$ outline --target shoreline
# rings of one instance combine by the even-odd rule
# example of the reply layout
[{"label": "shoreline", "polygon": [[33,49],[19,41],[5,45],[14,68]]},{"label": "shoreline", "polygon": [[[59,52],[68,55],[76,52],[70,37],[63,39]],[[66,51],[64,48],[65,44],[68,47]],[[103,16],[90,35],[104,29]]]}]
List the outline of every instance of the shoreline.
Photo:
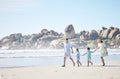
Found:
[{"label": "shoreline", "polygon": [[40,66],[28,67],[10,68],[0,68],[0,79],[74,79],[74,78],[78,79],[82,78],[80,79],[119,79],[120,77],[119,72],[120,74],[120,60],[116,60],[118,61],[108,61],[106,62],[106,66],[101,66],[101,63],[96,63],[92,66],[88,67],[85,65],[78,67],[77,68],[77,64],[74,68],[71,63],[65,67],[61,67],[61,65],[44,66]]},{"label": "shoreline", "polygon": [[[38,66],[42,67],[46,66],[61,65],[63,64],[63,56],[59,57],[53,56],[55,57],[50,56],[50,57],[45,56],[47,57],[44,57],[40,58],[42,57],[38,58],[14,58],[0,59],[0,68],[13,68],[28,67],[34,67]],[[120,59],[120,55],[116,55],[112,54],[114,55],[110,55],[104,58],[105,60],[105,62],[114,61],[119,61]],[[98,55],[94,55],[93,54],[92,59],[93,64],[100,63],[101,63],[100,56]],[[81,59],[80,60],[83,65],[86,65],[87,63],[86,56],[81,56]],[[67,64],[72,64],[72,62],[68,59],[66,63]],[[75,56],[77,55],[73,55],[73,58],[76,63],[76,59]]]}]

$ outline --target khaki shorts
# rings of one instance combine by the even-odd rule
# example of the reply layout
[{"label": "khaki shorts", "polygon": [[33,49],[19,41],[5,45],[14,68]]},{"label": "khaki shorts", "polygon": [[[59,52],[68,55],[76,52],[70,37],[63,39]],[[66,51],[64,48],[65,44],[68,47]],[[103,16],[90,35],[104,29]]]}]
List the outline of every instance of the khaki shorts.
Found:
[{"label": "khaki shorts", "polygon": [[65,52],[64,57],[71,57],[71,53],[69,52]]}]

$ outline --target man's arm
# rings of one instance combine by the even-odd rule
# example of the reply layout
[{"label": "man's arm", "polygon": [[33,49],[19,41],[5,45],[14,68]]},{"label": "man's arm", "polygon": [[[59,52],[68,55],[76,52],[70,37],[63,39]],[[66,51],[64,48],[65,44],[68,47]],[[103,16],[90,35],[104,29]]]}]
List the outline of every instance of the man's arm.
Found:
[{"label": "man's arm", "polygon": [[73,50],[72,46],[71,49],[73,54],[74,53]]}]

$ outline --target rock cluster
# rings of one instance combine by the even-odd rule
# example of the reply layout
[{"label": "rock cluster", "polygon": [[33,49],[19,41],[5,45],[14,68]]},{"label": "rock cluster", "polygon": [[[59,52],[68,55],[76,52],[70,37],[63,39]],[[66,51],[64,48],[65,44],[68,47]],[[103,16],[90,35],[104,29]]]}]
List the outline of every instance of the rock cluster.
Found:
[{"label": "rock cluster", "polygon": [[80,40],[94,40],[100,37],[100,38],[104,39],[108,39],[109,37],[109,39],[114,38],[119,34],[120,34],[120,32],[119,28],[113,27],[108,28],[104,27],[102,27],[102,30],[97,30],[85,31],[81,31],[80,34]]},{"label": "rock cluster", "polygon": [[[59,49],[63,48],[63,43],[65,38],[69,38],[72,44],[75,48],[84,48],[88,46],[92,48],[95,48],[97,44],[96,41],[97,38],[101,38],[105,40],[105,38],[107,41],[107,46],[111,46],[120,47],[120,32],[119,28],[113,27],[108,28],[104,27],[103,26],[101,30],[100,30],[82,31],[79,33],[75,33],[75,32],[74,28],[72,24],[71,24],[67,26],[66,25],[65,32],[63,35],[62,33],[60,34],[56,32],[53,30],[42,29],[39,33],[30,35],[23,35],[20,33],[11,34],[11,35],[5,37],[0,40],[0,49],[35,49],[50,48],[54,48],[56,49],[61,48]],[[112,40],[114,38],[117,40]],[[106,39],[110,39],[111,40],[108,40]]]}]

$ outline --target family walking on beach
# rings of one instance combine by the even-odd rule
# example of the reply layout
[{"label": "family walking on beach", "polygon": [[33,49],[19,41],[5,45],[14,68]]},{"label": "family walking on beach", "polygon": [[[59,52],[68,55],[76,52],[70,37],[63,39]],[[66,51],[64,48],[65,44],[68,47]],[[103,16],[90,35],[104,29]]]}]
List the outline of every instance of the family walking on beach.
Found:
[{"label": "family walking on beach", "polygon": [[[90,49],[91,48],[87,47],[87,52],[82,55],[82,56],[87,55],[87,66],[89,66],[89,62],[92,66],[93,64],[91,60],[91,53],[93,53],[97,51],[98,49],[100,53],[101,63],[102,61],[102,66],[106,66],[105,65],[104,57],[108,55],[108,53],[107,49],[105,45],[101,39],[97,39],[98,46],[94,51],[90,51]],[[71,51],[73,54],[73,50],[72,46],[68,40],[68,38],[65,39],[64,48],[65,51],[64,56],[64,64],[61,66],[64,67],[66,66],[66,61],[67,57],[69,57],[73,64],[74,67],[75,65],[75,63],[71,55]],[[81,61],[80,60],[80,55],[81,57],[78,47],[76,50],[76,54],[77,64],[78,66],[82,65]]]}]

